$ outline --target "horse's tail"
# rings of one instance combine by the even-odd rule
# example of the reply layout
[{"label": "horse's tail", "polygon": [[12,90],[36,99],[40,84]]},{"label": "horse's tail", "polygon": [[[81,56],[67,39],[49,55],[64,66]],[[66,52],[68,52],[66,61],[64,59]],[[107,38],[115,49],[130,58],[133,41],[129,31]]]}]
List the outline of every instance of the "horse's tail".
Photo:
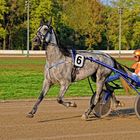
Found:
[{"label": "horse's tail", "polygon": [[[125,73],[130,73],[128,72],[132,71],[132,69],[127,67],[127,66],[120,64],[116,59],[112,58],[114,62],[114,68],[116,68],[116,69]],[[131,88],[127,82],[121,77],[120,76],[120,81],[127,95],[130,93]]]},{"label": "horse's tail", "polygon": [[117,60],[112,57],[111,57],[114,62],[114,68],[116,68],[116,69],[125,73],[127,73],[127,72],[122,64],[120,64]]},{"label": "horse's tail", "polygon": [[121,77],[120,76],[120,80],[121,84],[125,91],[126,95],[129,95],[131,90],[131,88],[127,82]]},{"label": "horse's tail", "polygon": [[117,60],[112,57],[111,58],[114,62],[115,66],[113,67],[116,68],[118,70],[120,70],[125,73],[130,73],[136,71],[132,68],[130,68],[124,65],[119,63]]}]

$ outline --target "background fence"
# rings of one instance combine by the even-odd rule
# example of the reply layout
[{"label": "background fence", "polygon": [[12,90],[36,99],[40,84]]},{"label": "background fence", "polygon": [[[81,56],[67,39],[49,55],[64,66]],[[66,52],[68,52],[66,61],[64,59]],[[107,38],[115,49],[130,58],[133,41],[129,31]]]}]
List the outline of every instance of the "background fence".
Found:
[{"label": "background fence", "polygon": [[[127,57],[125,58],[129,57],[133,57],[133,54],[134,50],[122,50],[121,52],[118,50],[89,50],[90,52],[94,52],[98,53],[101,52],[109,54],[114,57]],[[0,57],[5,57],[3,56],[12,57],[19,57],[17,56],[22,57],[26,57],[28,53],[27,54],[27,50],[0,50]],[[45,57],[45,51],[36,51],[30,50],[29,53],[29,57]]]}]

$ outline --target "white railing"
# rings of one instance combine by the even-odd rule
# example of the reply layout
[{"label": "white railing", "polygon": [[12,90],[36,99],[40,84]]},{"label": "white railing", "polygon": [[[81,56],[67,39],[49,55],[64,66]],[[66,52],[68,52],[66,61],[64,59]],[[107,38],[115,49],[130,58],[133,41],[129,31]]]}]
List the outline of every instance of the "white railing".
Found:
[{"label": "white railing", "polygon": [[[0,55],[26,55],[27,54],[27,50],[0,50]],[[30,49],[29,54],[34,55],[45,55],[45,51],[35,51],[31,50]]]},{"label": "white railing", "polygon": [[[134,50],[123,50],[122,49],[121,54],[119,50],[93,50],[93,52],[97,52],[97,53],[99,52],[103,52],[111,55],[112,56],[117,57],[121,56],[122,57],[133,57],[133,54]],[[27,50],[0,50],[0,56],[27,56]],[[29,56],[45,56],[45,51],[35,50],[30,50],[29,52]],[[90,50],[89,51],[90,53]]]}]

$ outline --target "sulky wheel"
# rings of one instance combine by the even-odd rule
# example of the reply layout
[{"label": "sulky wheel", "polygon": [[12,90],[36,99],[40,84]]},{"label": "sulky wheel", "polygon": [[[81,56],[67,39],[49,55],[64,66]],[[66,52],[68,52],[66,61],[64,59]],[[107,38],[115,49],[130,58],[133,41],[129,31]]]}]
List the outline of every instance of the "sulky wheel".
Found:
[{"label": "sulky wheel", "polygon": [[[103,118],[109,115],[110,114],[113,103],[112,97],[110,96],[109,95],[107,99],[104,103],[104,101],[106,94],[105,96],[106,92],[105,94],[104,90],[100,96],[99,100],[95,107],[94,106],[93,112],[96,117]],[[96,94],[93,94],[90,101],[90,104],[93,102]]]},{"label": "sulky wheel", "polygon": [[140,120],[140,95],[137,95],[135,102],[135,111],[136,115]]}]

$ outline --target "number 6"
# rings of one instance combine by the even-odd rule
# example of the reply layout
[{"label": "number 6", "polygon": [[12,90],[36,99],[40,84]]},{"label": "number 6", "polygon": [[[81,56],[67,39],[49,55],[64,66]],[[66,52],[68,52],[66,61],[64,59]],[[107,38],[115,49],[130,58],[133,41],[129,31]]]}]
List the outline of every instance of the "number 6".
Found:
[{"label": "number 6", "polygon": [[84,63],[84,56],[80,55],[81,54],[76,54],[75,60],[75,64],[74,62],[75,66],[79,67],[83,67]]}]

